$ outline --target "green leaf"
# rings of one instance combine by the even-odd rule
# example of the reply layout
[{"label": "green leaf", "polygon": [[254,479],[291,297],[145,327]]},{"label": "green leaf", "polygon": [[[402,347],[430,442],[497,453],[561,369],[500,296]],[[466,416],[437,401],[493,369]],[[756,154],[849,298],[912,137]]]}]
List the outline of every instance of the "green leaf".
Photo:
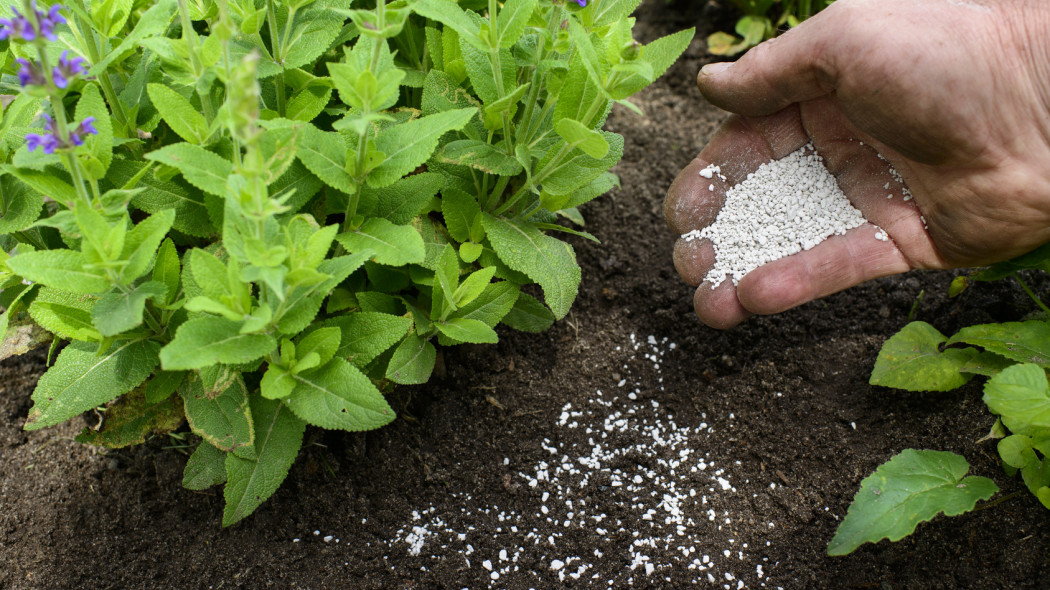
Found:
[{"label": "green leaf", "polygon": [[306,167],[326,184],[340,191],[350,194],[354,193],[354,183],[345,168],[347,149],[345,142],[341,134],[335,133],[322,132],[311,125],[305,125],[303,129],[303,133],[299,150],[296,155]]},{"label": "green leaf", "polygon": [[496,270],[494,267],[489,267],[471,273],[455,290],[452,299],[457,308],[470,303],[478,297],[487,287],[491,282]]},{"label": "green leaf", "polygon": [[495,331],[480,320],[461,318],[452,318],[444,322],[435,322],[435,325],[441,333],[447,337],[459,342],[480,343],[498,343],[498,337]]},{"label": "green leaf", "polygon": [[122,39],[119,45],[108,53],[105,57],[89,69],[88,75],[93,76],[103,75],[110,66],[119,64],[134,53],[144,39],[163,34],[178,9],[175,0],[159,0],[152,5],[139,19],[132,31]]},{"label": "green leaf", "polygon": [[164,303],[169,303],[173,301],[179,289],[181,267],[177,251],[172,240],[168,238],[163,241],[158,251],[152,275],[153,280],[164,285],[168,294]]},{"label": "green leaf", "polygon": [[146,158],[178,169],[189,183],[206,192],[217,196],[224,197],[226,193],[226,182],[232,170],[232,165],[228,160],[199,146],[188,143],[175,143],[145,154]]},{"label": "green leaf", "polygon": [[34,192],[47,196],[54,200],[64,204],[71,208],[73,203],[79,200],[76,189],[62,177],[52,173],[24,168],[18,168],[9,164],[3,164],[0,169],[13,176],[26,185]]},{"label": "green leaf", "polygon": [[74,151],[81,165],[81,170],[89,179],[96,180],[104,178],[112,161],[113,151],[113,130],[109,112],[97,86],[93,84],[84,84],[75,112],[76,121],[82,121],[89,117],[94,117],[94,126],[97,132],[83,138],[84,145]]},{"label": "green leaf", "polygon": [[547,304],[559,319],[567,314],[577,294],[581,276],[580,268],[576,262],[575,255],[570,245],[548,236],[526,222],[501,218],[484,213],[482,220],[488,237],[496,253],[511,269],[525,274],[542,287]]},{"label": "green leaf", "polygon": [[226,458],[226,468],[227,482],[224,493],[226,503],[223,518],[223,526],[230,526],[249,515],[278,488],[285,478],[301,447],[305,424],[280,402],[268,400],[254,395],[251,400],[251,411],[256,433],[254,447],[255,458],[249,459],[230,453]]},{"label": "green leaf", "polygon": [[229,284],[229,273],[226,265],[214,255],[199,248],[194,248],[187,253],[188,261],[186,268],[205,296],[215,299],[233,295]]},{"label": "green leaf", "polygon": [[442,203],[442,214],[449,233],[456,241],[463,242],[470,239],[470,231],[475,219],[481,212],[481,207],[473,196],[461,190],[449,187],[443,190],[441,199]]},{"label": "green leaf", "polygon": [[260,383],[260,392],[262,396],[268,399],[282,399],[290,395],[296,385],[291,373],[279,366],[271,364],[268,367]]},{"label": "green leaf", "polygon": [[164,371],[162,370],[153,375],[146,384],[144,388],[144,395],[147,402],[153,404],[158,403],[170,397],[184,381],[187,373],[183,371]]},{"label": "green leaf", "polygon": [[153,298],[162,299],[166,294],[166,289],[163,284],[152,281],[141,284],[128,293],[118,291],[108,293],[99,298],[92,310],[92,323],[102,336],[113,336],[132,329],[142,324],[146,300]]},{"label": "green leaf", "polygon": [[947,391],[960,387],[969,381],[973,375],[969,373],[960,373],[960,369],[977,356],[978,351],[972,348],[939,350],[948,339],[928,323],[916,321],[908,324],[899,332],[886,341],[879,353],[870,380],[870,384],[914,391]]},{"label": "green leaf", "polygon": [[1014,434],[1001,439],[997,444],[997,450],[1004,463],[1017,469],[1022,469],[1039,461],[1032,447],[1032,438],[1026,435]]},{"label": "green leaf", "polygon": [[1004,369],[1017,363],[999,355],[991,352],[984,351],[975,356],[969,361],[959,368],[959,372],[964,373],[969,373],[991,377],[997,374]]},{"label": "green leaf", "polygon": [[377,217],[382,217],[395,224],[401,225],[409,223],[420,214],[437,192],[443,187],[445,180],[443,175],[431,172],[409,175],[397,181],[393,184],[379,189],[368,187],[362,188],[362,196],[371,195],[376,198],[376,206],[372,214]]},{"label": "green leaf", "polygon": [[521,164],[517,159],[502,152],[487,142],[470,139],[452,141],[445,144],[440,152],[435,156],[438,161],[450,164],[469,166],[487,173],[504,176],[513,176],[521,173],[523,169]]},{"label": "green leaf", "polygon": [[436,359],[436,350],[433,344],[413,333],[409,333],[395,350],[390,360],[385,376],[396,383],[409,385],[425,383],[429,378],[433,370]]},{"label": "green leaf", "polygon": [[237,364],[250,362],[274,350],[276,343],[272,336],[265,334],[241,334],[239,330],[242,323],[216,317],[206,317],[186,321],[176,331],[174,339],[161,350],[160,357],[164,370],[181,370],[202,368],[219,363],[230,364]]},{"label": "green leaf", "polygon": [[193,490],[203,490],[226,481],[225,463],[226,453],[202,440],[186,463],[182,484],[185,488]]},{"label": "green leaf", "polygon": [[983,347],[986,351],[995,353],[1017,362],[1038,364],[1046,368],[1050,368],[1050,322],[1044,321],[1032,320],[1023,322],[1010,322],[999,324],[984,324],[964,328],[948,340],[948,344],[961,342]]},{"label": "green leaf", "polygon": [[356,312],[336,317],[325,321],[322,325],[340,328],[341,334],[340,345],[336,353],[337,357],[345,358],[358,367],[363,367],[402,339],[412,326],[412,320],[405,317],[376,312]]},{"label": "green leaf", "polygon": [[296,349],[299,360],[311,353],[317,353],[320,359],[317,366],[325,365],[333,358],[340,346],[341,334],[341,330],[336,327],[322,327],[311,332],[304,337],[297,344]]},{"label": "green leaf", "polygon": [[40,290],[29,307],[29,313],[35,323],[63,339],[86,341],[99,341],[103,338],[94,327],[91,316],[91,310],[97,298],[89,296],[73,294],[59,289],[45,287]]},{"label": "green leaf", "polygon": [[459,5],[451,0],[421,0],[412,4],[412,10],[428,19],[436,21],[455,31],[461,38],[475,48],[483,51],[489,49],[479,35],[479,24],[470,18]]},{"label": "green leaf", "polygon": [[429,158],[437,146],[439,138],[447,132],[460,129],[477,114],[476,109],[464,108],[437,113],[393,126],[382,131],[376,138],[376,147],[387,156],[381,164],[369,173],[368,184],[374,187],[380,187],[390,185],[415,169]]},{"label": "green leaf", "polygon": [[8,267],[16,274],[34,282],[76,293],[97,293],[110,289],[110,281],[99,271],[84,268],[88,265],[85,257],[79,252],[68,250],[44,250],[22,253],[7,260]]},{"label": "green leaf", "polygon": [[554,314],[537,299],[526,293],[521,293],[513,307],[502,319],[503,323],[516,330],[533,333],[538,333],[548,330],[555,320]]},{"label": "green leaf", "polygon": [[175,212],[171,210],[165,210],[150,216],[137,224],[127,234],[120,257],[128,262],[121,271],[120,276],[123,283],[128,284],[142,276],[148,269],[154,259],[161,241],[165,238],[175,219]]},{"label": "green leaf", "polygon": [[291,98],[286,106],[285,116],[290,120],[310,122],[320,114],[331,99],[332,89],[330,85],[319,82],[317,83],[309,83],[300,90]]},{"label": "green leaf", "polygon": [[170,432],[179,427],[184,419],[182,404],[170,399],[151,403],[145,398],[142,387],[138,387],[120,398],[117,402],[106,409],[100,429],[85,428],[76,438],[77,442],[95,445],[113,449],[121,448],[144,443],[148,436]]},{"label": "green leaf", "polygon": [[299,68],[315,61],[329,48],[339,35],[343,24],[343,17],[336,12],[325,8],[317,8],[301,13],[296,16],[294,27],[283,43],[286,50],[282,65],[287,69]]},{"label": "green leaf", "polygon": [[1025,363],[1008,367],[987,381],[984,387],[984,401],[992,412],[1001,416],[1003,424],[1012,432],[1018,434],[1034,434],[1037,429],[1050,428],[1050,391],[1045,370],[1038,365]]},{"label": "green leaf", "polygon": [[[470,302],[465,304],[453,314],[453,317],[478,320],[490,327],[494,327],[515,307],[515,303],[521,294],[518,286],[508,281],[501,281],[493,283],[488,283],[480,294]],[[537,302],[549,315],[549,311]],[[554,319],[551,315],[551,324]]]},{"label": "green leaf", "polygon": [[370,218],[358,229],[338,235],[336,239],[349,253],[374,252],[373,260],[378,263],[390,266],[403,266],[407,264],[418,264],[423,262],[425,255],[425,249],[422,238],[418,231],[410,225],[396,225],[383,218]]},{"label": "green leaf", "polygon": [[187,99],[177,92],[164,84],[154,83],[149,83],[146,88],[151,101],[167,124],[179,137],[188,142],[199,145],[203,143],[208,136],[208,125],[204,117]]},{"label": "green leaf", "polygon": [[499,130],[502,126],[504,115],[511,117],[514,115],[517,105],[531,84],[527,83],[519,86],[514,90],[501,98],[495,99],[487,102],[483,110],[483,122],[486,129],[493,130]]},{"label": "green leaf", "polygon": [[896,541],[912,533],[920,522],[929,521],[941,513],[952,516],[971,511],[978,500],[986,500],[999,490],[993,481],[983,477],[964,477],[971,467],[963,457],[948,452],[907,449],[881,466],[870,476],[864,479],[852,505],[828,547],[828,554],[835,556],[848,554],[865,542],[876,542],[885,538]]},{"label": "green leaf", "polygon": [[565,118],[555,123],[555,131],[573,147],[577,147],[590,157],[601,160],[608,152],[609,144],[600,132],[596,131],[573,119]]},{"label": "green leaf", "polygon": [[40,379],[32,395],[34,405],[30,412],[24,429],[35,430],[60,423],[83,412],[108,402],[140,385],[152,372],[158,363],[158,343],[146,340],[123,341],[111,347],[103,354],[97,354],[98,345],[79,342],[73,342],[60,353],[54,365]]},{"label": "green leaf", "polygon": [[211,235],[215,231],[207,212],[203,193],[178,177],[163,181],[148,173],[142,175],[144,166],[152,166],[152,163],[138,163],[117,159],[111,165],[107,179],[119,186],[124,186],[138,176],[135,186],[145,190],[132,198],[132,206],[148,213],[155,214],[171,209],[176,213],[172,227],[191,236],[202,237]]},{"label": "green leaf", "polygon": [[[602,159],[596,159],[583,153],[573,152],[574,156],[543,177],[536,180],[541,184],[543,191],[553,195],[564,195],[569,194],[580,188],[588,185],[596,179],[604,174],[619,161],[623,153],[623,138],[615,133],[599,132],[610,145],[609,151]],[[556,144],[549,153],[535,165],[537,170],[542,170],[560,148]]]},{"label": "green leaf", "polygon": [[242,378],[236,373],[231,373],[232,379],[225,379],[216,385],[217,391],[206,388],[200,377],[193,377],[180,392],[185,404],[185,415],[193,432],[212,445],[224,451],[232,452],[243,447],[251,448],[254,441],[255,431],[248,405],[249,395]]},{"label": "green leaf", "polygon": [[695,34],[695,29],[690,28],[660,38],[646,45],[642,50],[640,58],[652,65],[653,80],[660,77],[681,55],[687,49]]},{"label": "green leaf", "polygon": [[335,359],[319,369],[310,371],[294,376],[297,386],[285,403],[299,417],[308,423],[328,429],[340,429],[354,432],[378,428],[387,424],[395,418],[395,414],[377,388],[359,369],[342,359]]},{"label": "green leaf", "polygon": [[4,174],[0,179],[0,188],[3,192],[6,207],[6,211],[0,212],[0,234],[7,234],[22,230],[38,219],[43,211],[44,195],[38,191],[32,190],[12,175]]},{"label": "green leaf", "polygon": [[520,39],[529,20],[537,4],[537,0],[508,0],[498,13],[496,26],[498,31],[497,40],[497,45],[502,48],[510,48]]}]

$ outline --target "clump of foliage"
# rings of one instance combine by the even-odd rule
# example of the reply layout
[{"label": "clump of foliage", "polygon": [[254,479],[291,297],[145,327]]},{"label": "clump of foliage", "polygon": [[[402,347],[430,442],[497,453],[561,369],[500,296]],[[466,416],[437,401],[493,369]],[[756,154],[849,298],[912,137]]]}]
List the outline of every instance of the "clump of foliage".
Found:
[{"label": "clump of foliage", "polygon": [[[1019,473],[1026,487],[1044,507],[1050,509],[1050,384],[1046,375],[1050,365],[1050,309],[1040,300],[1017,273],[1022,270],[1050,271],[1050,244],[1023,256],[954,280],[949,295],[960,294],[970,281],[993,281],[1013,276],[1042,310],[1027,321],[977,325],[965,328],[949,338],[924,321],[911,322],[886,342],[880,351],[870,380],[871,384],[913,391],[949,391],[962,386],[976,376],[986,376],[983,399],[989,410],[998,416],[989,434],[983,440],[997,440],[997,450],[1007,475],[1013,477]],[[846,555],[862,544],[887,538],[894,542],[914,532],[918,524],[942,513],[951,516],[974,510],[978,501],[990,499],[1000,489],[987,477],[965,476],[971,467],[964,457],[949,452],[907,449],[886,463],[864,481],[827,551],[832,555]]]},{"label": "clump of foliage", "polygon": [[735,31],[739,37],[720,31],[709,35],[707,39],[708,51],[713,54],[729,56],[738,54],[768,39],[775,37],[782,27],[793,27],[830,5],[835,0],[732,0],[732,4],[743,16],[736,22]]},{"label": "clump of foliage", "polygon": [[[203,440],[187,462],[183,485],[196,490],[225,482],[224,526],[246,517],[278,487],[298,454],[306,424],[350,431],[378,428],[395,418],[383,394],[394,384],[424,384],[433,372],[437,345],[497,342],[496,325],[541,332],[570,310],[581,277],[572,246],[551,234],[586,235],[577,207],[617,186],[610,168],[622,157],[623,137],[601,130],[613,102],[638,110],[625,100],[663,74],[693,38],[689,30],[642,45],[632,39],[634,0],[380,1],[355,5],[349,0],[80,0],[44,7],[27,0],[0,23],[5,86],[18,95],[5,104],[0,130],[0,329],[5,357],[52,338],[53,364],[38,382],[25,429],[44,429],[96,408],[103,419],[77,440],[117,449],[187,424]],[[521,289],[534,283],[542,290],[542,301]]]}]

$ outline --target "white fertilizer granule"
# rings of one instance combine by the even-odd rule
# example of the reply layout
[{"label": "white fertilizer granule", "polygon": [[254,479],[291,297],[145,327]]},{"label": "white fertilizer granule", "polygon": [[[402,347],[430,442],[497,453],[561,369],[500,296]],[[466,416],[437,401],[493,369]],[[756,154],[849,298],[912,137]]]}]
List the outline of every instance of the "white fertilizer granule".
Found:
[{"label": "white fertilizer granule", "polygon": [[729,275],[736,285],[744,275],[762,265],[813,247],[832,235],[841,235],[868,222],[845,196],[811,144],[807,145],[781,159],[763,164],[742,182],[727,191],[724,205],[713,224],[701,230],[695,230],[681,236],[687,240],[706,237],[713,243],[716,259],[714,266],[705,277],[714,289]]}]

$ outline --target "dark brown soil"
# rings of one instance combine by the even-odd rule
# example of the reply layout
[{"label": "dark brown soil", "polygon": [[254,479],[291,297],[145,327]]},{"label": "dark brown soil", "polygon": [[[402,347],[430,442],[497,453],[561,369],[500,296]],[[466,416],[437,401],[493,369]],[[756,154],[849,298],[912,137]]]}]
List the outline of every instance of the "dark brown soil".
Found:
[{"label": "dark brown soil", "polygon": [[[620,173],[624,187],[586,207],[589,228],[604,244],[574,241],[585,279],[573,313],[544,335],[504,332],[498,345],[444,351],[444,373],[425,387],[399,389],[392,400],[401,418],[381,431],[355,435],[308,430],[306,444],[286,483],[254,515],[230,529],[221,530],[222,490],[194,493],[179,486],[190,435],[181,440],[161,436],[138,448],[103,454],[72,441],[83,420],[29,434],[20,429],[45,358],[41,352],[0,366],[0,588],[540,588],[699,587],[868,588],[1050,588],[1050,514],[1027,493],[983,511],[921,525],[913,538],[865,546],[846,558],[828,558],[824,550],[864,476],[905,447],[954,451],[967,457],[977,474],[993,477],[1006,495],[1024,490],[1020,481],[1004,478],[991,442],[976,443],[992,425],[976,382],[948,394],[914,394],[868,386],[868,376],[881,343],[908,321],[910,311],[947,333],[976,322],[1017,320],[1033,307],[1014,284],[978,284],[956,299],[947,300],[948,273],[918,273],[876,281],[774,317],[755,318],[740,328],[720,333],[698,324],[691,312],[691,290],[678,280],[671,263],[672,237],[660,217],[663,193],[679,169],[688,163],[724,117],[702,101],[694,86],[710,21],[698,2],[651,0],[639,14],[642,41],[699,23],[700,32],[683,60],[638,99],[648,118],[616,111],[608,124],[628,140]],[[563,495],[621,521],[602,539],[595,525],[564,527],[567,508],[540,500],[541,491],[559,492],[551,484],[527,485],[540,461],[560,462],[546,449],[590,448],[585,427],[569,428],[560,417],[569,404],[594,413],[598,431],[603,417],[616,410],[693,427],[689,445],[734,486],[731,492],[712,482],[713,473],[681,473],[682,485],[701,487],[709,505],[682,505],[692,522],[685,536],[698,553],[676,561],[676,547],[645,548],[657,571],[630,568],[633,531],[649,531],[622,491],[605,480]],[[618,458],[614,468],[661,470],[662,459],[638,450]],[[574,556],[590,565],[582,577],[560,579],[582,561],[554,570],[551,561]],[[625,428],[610,445],[646,444],[642,429]],[[405,537],[417,525],[432,533],[414,556]],[[592,402],[598,389],[621,394],[610,409]],[[684,565],[709,553],[715,565],[702,572]],[[659,345],[633,348],[632,333],[643,343],[652,334]],[[501,548],[522,556],[516,563],[499,559]],[[640,355],[661,350],[659,369]],[[559,519],[549,523],[539,506],[551,505]],[[486,560],[504,575],[493,582]],[[633,386],[637,400],[624,397]]]}]

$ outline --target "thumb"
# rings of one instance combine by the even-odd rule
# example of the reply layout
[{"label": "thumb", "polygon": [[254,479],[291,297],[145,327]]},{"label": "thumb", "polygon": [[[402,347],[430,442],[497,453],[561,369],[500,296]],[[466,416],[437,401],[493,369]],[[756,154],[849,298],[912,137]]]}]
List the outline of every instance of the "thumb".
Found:
[{"label": "thumb", "polygon": [[698,76],[698,86],[705,98],[714,105],[728,111],[748,116],[760,116],[774,113],[792,104],[814,99],[830,93],[835,87],[832,62],[841,51],[840,42],[842,31],[838,31],[835,22],[839,20],[835,2],[827,9],[777,38],[768,40],[752,48],[736,62],[723,62],[704,65]]}]

